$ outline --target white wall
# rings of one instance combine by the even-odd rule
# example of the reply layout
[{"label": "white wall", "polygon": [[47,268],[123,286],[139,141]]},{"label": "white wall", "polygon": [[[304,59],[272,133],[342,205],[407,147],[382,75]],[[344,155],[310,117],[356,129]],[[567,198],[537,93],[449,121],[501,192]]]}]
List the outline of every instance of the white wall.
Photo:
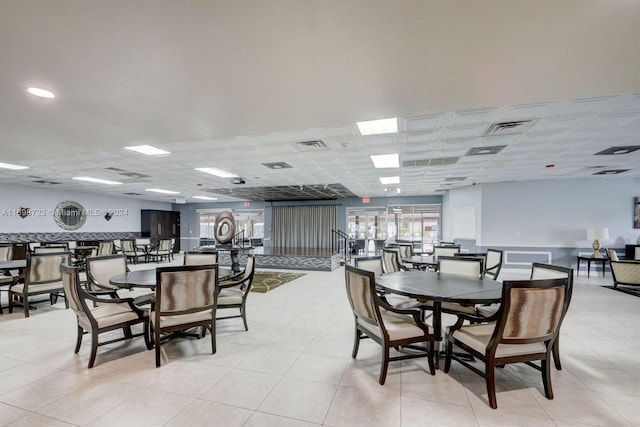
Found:
[{"label": "white wall", "polygon": [[[0,233],[33,232],[66,232],[56,224],[52,212],[59,203],[65,201],[74,201],[80,203],[85,209],[91,213],[82,227],[74,232],[133,232],[140,231],[140,209],[147,209],[171,210],[171,203],[166,203],[123,198],[109,197],[96,194],[65,191],[59,191],[21,186],[0,184]],[[32,215],[25,218],[18,216],[16,211],[21,207],[30,208]],[[111,221],[106,221],[103,216],[103,212],[109,210],[114,211]]]},{"label": "white wall", "polygon": [[[481,245],[482,213],[483,195],[482,190],[482,186],[476,185],[449,191],[447,195],[443,200],[443,210],[442,221],[443,225],[442,240],[447,241],[452,241],[456,239],[465,239],[474,238],[477,245]],[[475,236],[469,236],[467,230],[475,230]],[[475,222],[472,224],[466,224],[461,222],[469,220]]]},{"label": "white wall", "polygon": [[468,193],[469,188],[481,187],[481,201],[477,205],[481,215],[481,226],[477,229],[478,233],[477,240],[484,246],[498,246],[589,247],[592,242],[586,239],[586,229],[592,227],[608,227],[610,239],[602,242],[603,246],[623,247],[625,243],[635,243],[640,233],[640,229],[633,229],[633,198],[640,195],[640,179],[607,177],[598,179],[570,180],[549,180],[487,184],[450,191],[449,198],[450,208],[471,202],[474,196]]}]

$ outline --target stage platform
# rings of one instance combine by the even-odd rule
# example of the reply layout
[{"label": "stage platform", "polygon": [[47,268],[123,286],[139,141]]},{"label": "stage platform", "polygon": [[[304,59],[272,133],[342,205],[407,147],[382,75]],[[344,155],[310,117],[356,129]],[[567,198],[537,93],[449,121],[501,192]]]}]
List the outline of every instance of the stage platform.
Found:
[{"label": "stage platform", "polygon": [[[300,248],[276,249],[261,247],[254,248],[245,248],[238,251],[238,260],[241,265],[246,265],[246,254],[253,252],[256,257],[256,268],[285,269],[327,271],[332,271],[338,268],[342,259],[342,255],[338,253],[336,254],[328,249],[312,249]],[[227,266],[231,266],[231,258],[229,252],[225,251],[219,251],[218,258],[220,265]]]}]

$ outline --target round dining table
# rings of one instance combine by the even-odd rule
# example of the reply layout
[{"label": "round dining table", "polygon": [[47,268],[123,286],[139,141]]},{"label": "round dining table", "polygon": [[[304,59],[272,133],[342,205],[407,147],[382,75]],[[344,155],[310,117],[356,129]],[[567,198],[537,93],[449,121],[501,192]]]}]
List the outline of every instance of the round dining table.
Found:
[{"label": "round dining table", "polygon": [[414,255],[409,257],[403,257],[401,260],[403,264],[410,264],[414,266],[419,269],[423,270],[429,268],[437,269],[438,262],[436,258],[432,255]]},{"label": "round dining table", "polygon": [[[143,270],[138,270],[116,275],[110,278],[110,284],[122,288],[129,289],[134,287],[155,289],[156,285],[156,269],[145,269]],[[218,272],[219,280],[225,280],[233,277],[233,273],[230,267],[219,267]]]},{"label": "round dining table", "polygon": [[466,304],[488,304],[500,302],[502,295],[502,283],[491,279],[475,279],[457,275],[439,273],[432,271],[413,270],[394,272],[376,276],[376,284],[388,292],[413,298],[420,302],[433,301],[433,317],[434,337],[436,341],[442,341],[442,302],[448,302]]}]

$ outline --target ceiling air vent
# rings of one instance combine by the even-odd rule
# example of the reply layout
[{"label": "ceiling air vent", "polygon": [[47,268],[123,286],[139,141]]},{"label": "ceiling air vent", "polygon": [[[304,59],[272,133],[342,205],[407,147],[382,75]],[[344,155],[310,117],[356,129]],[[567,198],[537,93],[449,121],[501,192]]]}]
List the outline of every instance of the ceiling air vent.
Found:
[{"label": "ceiling air vent", "polygon": [[297,150],[305,152],[310,151],[324,150],[328,148],[324,142],[320,140],[313,140],[309,141],[304,141],[292,143]]},{"label": "ceiling air vent", "polygon": [[637,146],[617,146],[611,147],[602,151],[594,154],[596,155],[614,155],[627,154],[631,153],[640,149],[640,146],[635,145]]},{"label": "ceiling air vent", "polygon": [[292,168],[293,167],[284,162],[274,162],[270,163],[263,163],[261,164],[271,169],[275,169],[276,170],[281,169]]},{"label": "ceiling air vent", "polygon": [[35,183],[42,184],[52,185],[61,184],[61,182],[58,182],[46,180],[36,180],[32,181]]},{"label": "ceiling air vent", "polygon": [[468,150],[466,154],[467,156],[478,155],[483,155],[496,154],[506,147],[506,146],[502,145],[504,146],[497,146],[479,147],[475,147]]},{"label": "ceiling air vent", "polygon": [[487,130],[483,133],[482,137],[489,137],[506,135],[519,134],[523,133],[526,131],[537,122],[537,119],[530,119],[528,120],[509,121],[503,122],[499,122],[491,124]]},{"label": "ceiling air vent", "polygon": [[124,193],[125,195],[134,196],[139,196],[143,195],[141,193],[129,192],[128,193]]},{"label": "ceiling air vent", "polygon": [[453,164],[457,163],[459,157],[448,157],[446,158],[438,158],[418,160],[411,160],[403,161],[402,166],[405,167],[415,167],[436,166],[440,166]]},{"label": "ceiling air vent", "polygon": [[615,175],[626,172],[629,170],[627,169],[619,169],[615,170],[603,170],[592,174],[595,175]]}]

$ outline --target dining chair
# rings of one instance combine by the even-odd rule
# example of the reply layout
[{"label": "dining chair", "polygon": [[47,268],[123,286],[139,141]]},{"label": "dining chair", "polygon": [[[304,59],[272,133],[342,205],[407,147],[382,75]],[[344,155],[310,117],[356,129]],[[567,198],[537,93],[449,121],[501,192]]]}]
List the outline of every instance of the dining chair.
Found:
[{"label": "dining chair", "polygon": [[246,303],[253,281],[255,274],[255,254],[248,254],[245,268],[242,274],[239,278],[234,278],[220,282],[217,303],[217,309],[239,309],[240,315],[233,315],[216,318],[219,320],[242,317],[244,326],[246,332],[248,329],[246,314]]},{"label": "dining chair", "polygon": [[118,288],[110,283],[110,278],[117,275],[126,273],[130,270],[127,265],[127,257],[123,254],[114,254],[102,256],[90,257],[86,258],[87,283],[89,290],[96,292],[100,292],[111,295],[115,293],[118,298],[133,298],[136,305],[152,304],[155,298],[154,293],[148,290],[144,290],[132,288],[128,290]]},{"label": "dining chair", "polygon": [[366,256],[354,257],[354,266],[357,268],[373,272],[377,275],[380,275],[384,273],[383,265],[382,256],[376,255],[374,256]]},{"label": "dining chair", "polygon": [[[454,275],[466,277],[479,280],[483,278],[484,259],[479,257],[440,256],[438,259],[438,274]],[[464,313],[475,314],[476,310],[474,305],[464,305],[459,303],[443,301],[441,304],[441,310],[443,313],[456,314],[462,312]],[[433,309],[433,301],[427,301],[424,305],[429,309]]]},{"label": "dining chair", "polygon": [[209,265],[218,263],[218,252],[199,252],[191,251],[185,253],[183,261],[184,265]]},{"label": "dining chair", "polygon": [[[421,314],[419,310],[397,309],[387,304],[379,296],[376,290],[374,273],[351,266],[345,265],[345,280],[348,299],[354,315],[355,334],[352,354],[352,358],[356,359],[361,339],[370,338],[383,347],[379,384],[385,385],[389,362],[423,357],[427,358],[431,375],[435,375],[434,354],[434,337],[432,328],[421,321]],[[390,356],[391,349],[418,343],[425,343],[426,351],[414,351],[396,356]]]},{"label": "dining chair", "polygon": [[495,280],[497,280],[500,273],[503,262],[503,251],[495,249],[487,249],[485,257],[484,275],[492,278]]},{"label": "dining chair", "polygon": [[121,239],[121,250],[124,255],[128,258],[126,259],[133,261],[135,265],[141,258],[147,261],[147,256],[146,252],[139,250],[134,239]]},{"label": "dining chair", "polygon": [[52,246],[39,246],[34,248],[34,253],[38,254],[49,253],[56,253],[68,251],[68,247],[62,245],[58,246],[50,245]]},{"label": "dining chair", "polygon": [[413,268],[413,265],[409,263],[406,263],[401,260],[404,258],[408,258],[412,256],[413,256],[413,244],[411,243],[399,243],[398,245],[398,249],[400,261],[401,265],[406,269],[410,269]]},{"label": "dining chair", "polygon": [[382,253],[383,269],[385,273],[395,272],[400,271],[405,269],[402,265],[400,259],[400,254],[398,248],[385,248]]},{"label": "dining chair", "polygon": [[216,353],[216,327],[215,323],[218,292],[218,265],[213,265],[193,266],[180,266],[162,267],[156,269],[156,295],[155,308],[150,317],[154,338],[156,367],[161,366],[161,334],[180,331],[195,327],[202,327],[203,336],[207,328],[211,330],[211,338],[212,354]]},{"label": "dining chair", "polygon": [[[24,313],[25,317],[29,317],[30,298],[37,295],[49,294],[51,303],[54,303],[53,295],[64,294],[64,288],[61,277],[60,270],[61,264],[71,264],[71,252],[56,252],[54,253],[41,253],[27,254],[26,265],[23,283],[15,283],[10,286],[9,291],[9,312],[12,313],[14,305],[18,304],[23,306]],[[64,295],[66,308],[69,308],[67,296]]]},{"label": "dining chair", "polygon": [[[452,359],[456,361],[485,379],[489,406],[496,410],[495,370],[497,366],[523,362],[541,372],[545,396],[549,399],[553,399],[550,369],[550,361],[553,344],[558,334],[563,318],[566,290],[568,279],[559,279],[508,281],[503,281],[502,303],[499,309],[491,319],[492,323],[484,324],[464,324],[465,320],[472,322],[483,320],[475,315],[460,313],[457,321],[449,330],[447,334],[445,373],[449,372]],[[485,366],[484,371],[469,363],[462,357],[453,352],[454,345],[481,361]],[[533,361],[540,361],[541,365],[535,365]]]},{"label": "dining chair", "polygon": [[620,259],[617,253],[614,249],[608,248],[609,249],[605,249],[605,253],[610,261],[619,261]]},{"label": "dining chair", "polygon": [[[91,350],[87,368],[93,368],[96,359],[98,347],[134,338],[143,335],[148,351],[152,349],[149,333],[149,312],[136,307],[131,298],[102,298],[83,289],[79,279],[79,267],[63,265],[60,268],[63,285],[71,308],[76,315],[77,323],[77,337],[74,353],[78,353],[81,347],[84,332],[91,334]],[[123,337],[110,339],[103,342],[98,341],[100,334],[119,329],[123,329]],[[131,332],[131,327],[138,324],[142,324],[142,332],[135,334]]]},{"label": "dining chair", "polygon": [[171,259],[171,239],[160,239],[154,247],[148,251],[148,256],[150,261],[161,262],[165,257],[169,262]]},{"label": "dining chair", "polygon": [[[13,273],[8,269],[0,270],[0,287],[5,286],[9,286],[13,285],[17,282],[20,277],[17,273]],[[0,245],[0,262],[7,262],[12,260],[13,254],[13,245],[9,244],[7,245]],[[0,314],[4,313],[1,303],[1,296],[0,298]],[[6,289],[0,289],[1,290],[8,293],[8,288]]]},{"label": "dining chair", "polygon": [[453,256],[458,253],[460,253],[460,246],[446,245],[447,246],[441,245],[443,246],[434,246],[433,251],[434,261],[438,261],[439,257],[442,256]]},{"label": "dining chair", "polygon": [[99,241],[98,244],[97,256],[99,256],[110,255],[114,253],[114,242],[109,240],[107,241]]}]

